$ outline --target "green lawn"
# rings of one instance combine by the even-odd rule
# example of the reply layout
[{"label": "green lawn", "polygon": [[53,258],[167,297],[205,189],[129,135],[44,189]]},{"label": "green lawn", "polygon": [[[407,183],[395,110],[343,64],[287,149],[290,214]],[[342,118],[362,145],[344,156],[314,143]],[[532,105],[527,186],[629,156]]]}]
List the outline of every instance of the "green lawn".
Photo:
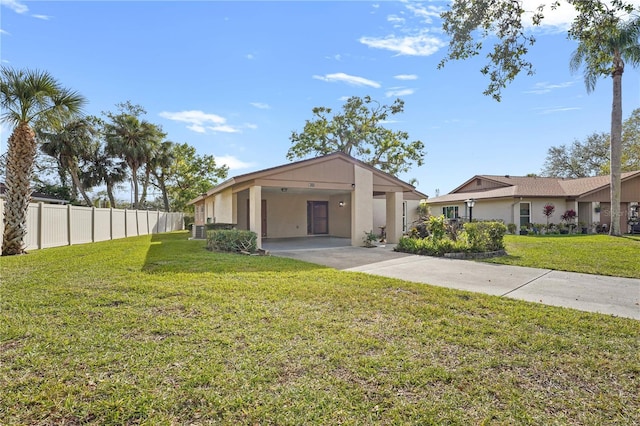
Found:
[{"label": "green lawn", "polygon": [[536,424],[627,425],[640,423],[640,322],[631,320],[410,283],[356,273],[341,272],[284,258],[231,255],[207,252],[202,241],[188,241],[184,232],[37,251],[22,257],[0,258],[0,423],[4,425],[102,424],[279,424],[389,424]]},{"label": "green lawn", "polygon": [[640,236],[613,237],[606,235],[570,235],[528,236],[506,235],[505,239],[506,249],[508,256],[487,259],[488,262],[513,265],[604,275],[635,278],[640,278]]}]

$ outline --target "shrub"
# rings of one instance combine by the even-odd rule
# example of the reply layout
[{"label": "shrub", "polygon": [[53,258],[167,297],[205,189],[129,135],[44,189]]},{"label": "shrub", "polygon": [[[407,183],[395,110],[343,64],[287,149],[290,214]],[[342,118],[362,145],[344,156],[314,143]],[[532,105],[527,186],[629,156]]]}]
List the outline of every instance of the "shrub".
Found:
[{"label": "shrub", "polygon": [[257,249],[257,235],[254,231],[240,230],[223,230],[213,230],[207,232],[207,249],[212,250],[230,252],[245,252],[254,253]]},{"label": "shrub", "polygon": [[444,215],[438,216],[430,216],[426,222],[426,226],[429,233],[432,239],[437,240],[443,239],[447,232],[447,227]]},{"label": "shrub", "polygon": [[460,232],[456,241],[446,237],[436,238],[435,234],[425,238],[416,238],[402,237],[396,247],[396,251],[423,255],[442,256],[446,253],[463,252],[475,252],[498,251],[504,249],[504,242],[503,238],[508,228],[501,222],[473,222],[464,224],[462,232]]},{"label": "shrub", "polygon": [[517,229],[517,225],[514,223],[510,223],[507,225],[507,229],[510,234],[515,234]]}]

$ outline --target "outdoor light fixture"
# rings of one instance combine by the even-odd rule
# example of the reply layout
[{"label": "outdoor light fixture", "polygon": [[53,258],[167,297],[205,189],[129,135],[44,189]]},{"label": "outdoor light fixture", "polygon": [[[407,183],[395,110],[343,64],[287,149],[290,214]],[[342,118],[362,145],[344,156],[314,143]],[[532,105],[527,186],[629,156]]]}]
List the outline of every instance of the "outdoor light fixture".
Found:
[{"label": "outdoor light fixture", "polygon": [[356,188],[355,187],[355,183],[351,184],[352,189]]},{"label": "outdoor light fixture", "polygon": [[341,201],[338,203],[339,207],[343,207],[345,206],[345,202],[343,201]]},{"label": "outdoor light fixture", "polygon": [[284,187],[282,189],[281,187],[281,192],[285,193],[286,191],[287,193],[288,188]]},{"label": "outdoor light fixture", "polygon": [[475,204],[475,199],[472,198],[470,199],[465,200],[465,202],[469,209],[469,222],[473,221],[472,220],[472,210]]}]

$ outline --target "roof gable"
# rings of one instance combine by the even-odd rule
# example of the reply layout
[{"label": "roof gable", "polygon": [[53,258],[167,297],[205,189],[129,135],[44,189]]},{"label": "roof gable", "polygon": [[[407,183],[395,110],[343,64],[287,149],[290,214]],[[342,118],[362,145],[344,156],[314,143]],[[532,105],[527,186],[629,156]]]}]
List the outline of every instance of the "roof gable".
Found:
[{"label": "roof gable", "polygon": [[427,198],[427,196],[415,190],[413,186],[389,174],[384,172],[342,152],[336,152],[330,154],[261,170],[233,177],[212,188],[205,194],[189,202],[190,205],[206,197],[220,192],[230,187],[238,187],[238,185],[260,182],[264,185],[284,186],[289,182],[308,182],[311,188],[311,183],[320,182],[326,184],[352,184],[355,180],[353,165],[368,169],[373,173],[374,189],[384,191],[397,191],[410,192],[422,198]]}]

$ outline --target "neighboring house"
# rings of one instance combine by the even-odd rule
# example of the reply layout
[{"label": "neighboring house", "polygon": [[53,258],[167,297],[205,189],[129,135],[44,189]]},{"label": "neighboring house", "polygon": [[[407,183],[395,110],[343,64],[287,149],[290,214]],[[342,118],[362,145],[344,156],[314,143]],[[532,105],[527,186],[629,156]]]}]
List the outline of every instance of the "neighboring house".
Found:
[{"label": "neighboring house", "polygon": [[398,241],[408,224],[416,220],[419,201],[428,197],[415,190],[413,186],[341,152],[327,155],[254,172],[234,177],[218,185],[190,202],[195,208],[195,227],[210,223],[233,223],[239,229],[257,232],[259,248],[263,238],[285,238],[324,235],[351,239],[352,246],[362,245],[366,231],[379,233],[382,226],[386,227],[387,242],[394,243]]},{"label": "neighboring house", "polygon": [[[35,191],[31,193],[31,202],[37,203],[38,202],[42,202],[48,204],[68,204],[69,200],[62,199],[46,194],[39,192]],[[0,198],[6,199],[6,186],[4,183],[0,183]]]},{"label": "neighboring house", "polygon": [[[472,219],[501,219],[505,224],[514,223],[518,228],[525,227],[530,223],[546,224],[547,217],[542,213],[545,204],[552,203],[555,207],[554,213],[548,222],[557,224],[561,222],[561,216],[566,210],[573,209],[577,214],[576,223],[582,222],[589,226],[596,221],[609,228],[611,223],[610,210],[610,176],[602,176],[572,179],[540,177],[529,177],[478,175],[468,180],[448,194],[429,199],[428,204],[433,215],[443,214],[448,218],[468,218],[469,213],[465,200],[474,199],[476,203],[472,209]],[[622,173],[620,229],[624,232],[629,231],[628,219],[640,201],[640,171]]]}]

